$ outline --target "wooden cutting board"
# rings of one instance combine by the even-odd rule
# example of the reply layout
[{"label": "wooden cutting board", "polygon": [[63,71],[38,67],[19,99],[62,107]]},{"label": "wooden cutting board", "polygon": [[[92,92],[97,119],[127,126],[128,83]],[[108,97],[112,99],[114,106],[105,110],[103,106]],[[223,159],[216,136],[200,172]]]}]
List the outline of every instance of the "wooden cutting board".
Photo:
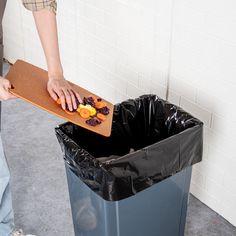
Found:
[{"label": "wooden cutting board", "polygon": [[[84,119],[78,114],[72,116],[66,113],[49,95],[47,88],[47,79],[48,81],[47,71],[44,70],[21,60],[17,60],[15,64],[11,66],[10,70],[6,76],[6,78],[10,81],[14,88],[11,89],[11,93],[18,97],[31,103],[36,106],[49,112],[57,116],[73,123],[84,128],[92,131],[104,136],[110,136],[111,132],[113,110],[114,105],[103,99],[106,102],[110,112],[105,121],[98,125],[94,127],[89,125],[85,123],[86,119]],[[82,99],[87,96],[92,95],[98,96],[81,87],[70,82],[73,89],[79,93]]]}]

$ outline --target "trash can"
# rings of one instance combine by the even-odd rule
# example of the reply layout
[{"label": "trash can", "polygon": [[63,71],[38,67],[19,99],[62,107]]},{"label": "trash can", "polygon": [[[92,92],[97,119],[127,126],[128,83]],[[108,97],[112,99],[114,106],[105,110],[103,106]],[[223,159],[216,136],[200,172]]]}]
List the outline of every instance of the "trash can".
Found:
[{"label": "trash can", "polygon": [[64,155],[75,234],[77,236],[183,236],[185,224],[192,165],[201,161],[203,146],[203,123],[180,108],[154,95],[143,95],[136,99],[132,99],[116,104],[114,110],[111,137],[104,137],[68,122],[57,127],[56,134]]}]

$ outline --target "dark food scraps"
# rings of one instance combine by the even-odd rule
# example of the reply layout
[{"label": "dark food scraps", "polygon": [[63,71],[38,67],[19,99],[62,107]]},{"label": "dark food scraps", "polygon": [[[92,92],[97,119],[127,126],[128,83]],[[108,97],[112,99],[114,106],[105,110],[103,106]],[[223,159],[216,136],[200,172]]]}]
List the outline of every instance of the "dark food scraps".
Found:
[{"label": "dark food scraps", "polygon": [[109,113],[109,109],[106,105],[105,107],[98,109],[97,110],[98,112],[104,114],[104,115],[108,115]]},{"label": "dark food scraps", "polygon": [[101,121],[99,119],[95,118],[91,118],[87,120],[86,121],[86,122],[88,125],[95,126],[101,123]]},{"label": "dark food scraps", "polygon": [[92,106],[95,107],[95,102],[92,96],[90,97],[84,97],[83,102],[85,106],[87,104]]}]

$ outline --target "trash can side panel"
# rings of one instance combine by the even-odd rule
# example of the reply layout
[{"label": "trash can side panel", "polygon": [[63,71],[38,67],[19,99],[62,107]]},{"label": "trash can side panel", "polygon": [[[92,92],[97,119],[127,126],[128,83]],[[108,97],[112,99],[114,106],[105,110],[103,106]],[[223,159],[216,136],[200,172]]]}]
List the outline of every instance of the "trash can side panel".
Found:
[{"label": "trash can side panel", "polygon": [[[98,227],[96,210],[94,208],[91,199],[91,190],[72,172],[66,164],[66,166],[67,179],[68,183],[69,191],[71,207],[72,214],[74,226],[75,236],[83,236],[87,235],[92,236],[101,235],[105,235],[105,227]],[[102,219],[104,223],[104,221],[106,219]],[[102,225],[100,221],[100,226]]]},{"label": "trash can side panel", "polygon": [[97,194],[91,190],[88,186],[81,181],[79,177],[75,175],[68,165],[65,165],[67,176],[68,187],[69,191],[72,214],[74,226],[75,236],[113,236],[119,235],[119,230],[117,222],[117,211],[116,202],[106,201]]},{"label": "trash can side panel", "polygon": [[187,204],[187,199],[183,197],[188,193],[186,186],[189,177],[186,173],[192,168],[190,167],[183,170],[177,174],[164,180],[158,184],[151,187],[127,199],[119,201],[120,231],[121,236],[131,235],[140,236],[146,235],[151,236],[165,236],[169,235],[174,236],[184,236],[179,232],[182,232],[185,225],[186,215],[185,211],[188,209],[181,207]]},{"label": "trash can side panel", "polygon": [[125,236],[130,235],[141,236],[145,235],[152,236],[164,236],[168,235],[175,236],[183,236],[182,232],[183,232],[185,224],[186,216],[188,194],[191,172],[191,167],[185,169],[173,176],[166,179],[160,183],[149,188],[135,195],[120,201],[106,201],[92,191],[66,166],[73,219],[75,231],[75,236]]}]

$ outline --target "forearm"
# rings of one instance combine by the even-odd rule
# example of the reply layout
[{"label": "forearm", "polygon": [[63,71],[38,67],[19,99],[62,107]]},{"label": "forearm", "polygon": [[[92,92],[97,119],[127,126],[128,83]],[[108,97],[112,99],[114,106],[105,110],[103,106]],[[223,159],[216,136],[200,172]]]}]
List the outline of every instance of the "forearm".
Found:
[{"label": "forearm", "polygon": [[48,69],[48,73],[49,79],[52,78],[63,78],[63,69],[61,64],[60,57],[58,41],[57,25],[56,20],[56,16],[53,12],[46,9],[42,10],[33,12],[34,17],[36,25],[41,42],[45,55],[47,63]]}]

